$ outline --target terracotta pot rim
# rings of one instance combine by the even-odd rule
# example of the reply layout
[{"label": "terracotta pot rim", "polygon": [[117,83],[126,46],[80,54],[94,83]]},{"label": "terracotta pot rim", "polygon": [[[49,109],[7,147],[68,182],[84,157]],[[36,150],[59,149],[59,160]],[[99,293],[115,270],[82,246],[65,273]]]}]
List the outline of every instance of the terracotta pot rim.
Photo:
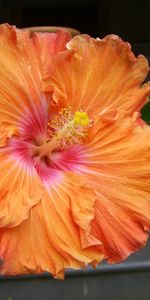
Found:
[{"label": "terracotta pot rim", "polygon": [[80,31],[76,29],[70,27],[58,26],[35,26],[31,27],[26,27],[21,29],[28,30],[32,33],[35,32],[57,32],[57,31],[62,29],[63,30],[69,31],[73,37],[74,36],[80,34]]}]

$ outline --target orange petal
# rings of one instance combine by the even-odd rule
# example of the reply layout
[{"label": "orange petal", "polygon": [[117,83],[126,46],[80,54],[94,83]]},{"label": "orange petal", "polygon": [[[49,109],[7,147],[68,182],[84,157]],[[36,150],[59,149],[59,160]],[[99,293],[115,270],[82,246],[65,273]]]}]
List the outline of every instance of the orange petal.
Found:
[{"label": "orange petal", "polygon": [[[65,179],[65,185],[68,182],[70,186],[69,194],[70,196],[71,207],[72,215],[74,222],[78,225],[80,233],[81,244],[82,248],[86,248],[90,246],[96,245],[100,245],[101,243],[100,241],[95,238],[90,234],[91,230],[91,223],[94,217],[95,211],[95,202],[96,196],[93,191],[89,188],[88,188],[86,183],[82,176],[77,175],[68,173]],[[67,195],[68,191],[68,183],[67,186],[63,185],[63,189],[66,193]],[[72,176],[72,181],[71,179]]]},{"label": "orange petal", "polygon": [[[111,264],[112,263],[119,262],[125,259],[132,253],[144,246],[147,242],[148,236],[140,222],[138,217],[134,211],[130,211],[127,204],[126,206],[116,205],[115,200],[110,202],[108,196],[106,192],[106,198],[100,194],[98,196],[99,198],[96,204],[96,211],[95,218],[92,225],[92,233],[94,237],[101,240],[103,245],[103,252],[105,256]],[[120,198],[120,203],[122,200]],[[110,196],[113,198],[113,195]]]},{"label": "orange petal", "polygon": [[[58,278],[63,277],[64,268],[78,268],[85,267],[88,263],[92,262],[92,263],[100,261],[103,257],[100,250],[100,247],[95,246],[89,247],[86,249],[82,249],[80,239],[79,228],[72,216],[70,200],[75,201],[77,196],[80,192],[80,188],[74,192],[75,196],[73,194],[72,185],[76,186],[77,180],[69,174],[68,179],[67,179],[65,174],[64,180],[61,184],[57,184],[46,192],[46,190],[42,200],[30,210],[30,214],[28,219],[18,226],[2,230],[0,241],[1,245],[0,250],[0,256],[4,262],[1,268],[1,273],[6,274],[40,273],[46,271],[50,272]],[[80,199],[84,200],[83,194]],[[85,189],[85,195],[88,196],[88,195]]]},{"label": "orange petal", "polygon": [[143,123],[142,126],[136,120],[136,114],[131,118],[121,119],[119,118],[109,123],[101,120],[98,118],[90,132],[89,141],[85,149],[84,167],[83,170],[87,177],[87,185],[90,186],[97,195],[95,217],[92,223],[92,227],[91,234],[102,242],[104,249],[104,253],[110,262],[116,262],[126,258],[131,253],[145,245],[148,237],[147,230],[150,230],[150,152],[150,127]]},{"label": "orange petal", "polygon": [[35,48],[38,60],[39,60],[40,71],[42,75],[42,77],[45,77],[47,75],[49,75],[49,73],[51,70],[51,64],[56,54],[60,52],[66,48],[66,44],[70,39],[71,37],[69,32],[60,30],[56,33],[50,33],[52,34],[46,33],[34,33],[32,37],[33,37],[33,41]]},{"label": "orange petal", "polygon": [[0,173],[0,179],[1,177],[0,184],[0,227],[11,227],[15,226],[19,224],[24,220],[28,218],[29,210],[42,199],[44,191],[42,184],[32,164],[31,165],[27,162],[23,164],[12,156],[1,152],[0,155],[0,166],[1,164]]},{"label": "orange petal", "polygon": [[5,124],[0,124],[0,147],[4,147],[6,145],[6,141],[8,137],[9,138],[16,134],[16,130],[12,127],[9,126]]},{"label": "orange petal", "polygon": [[145,78],[149,70],[148,63],[145,57],[140,54],[137,59],[131,51],[129,44],[122,41],[119,37],[112,35],[108,36],[101,40],[99,39],[93,39],[85,35],[80,35],[75,37],[67,44],[68,52],[60,54],[54,65],[53,74],[42,84],[45,91],[54,90],[53,99],[62,106],[66,106],[71,105],[75,111],[81,108],[91,114],[101,113],[119,108],[128,112],[128,114],[138,109],[147,101],[147,96],[150,92],[150,84],[145,85],[141,88],[141,84]]},{"label": "orange petal", "polygon": [[38,109],[46,108],[46,100],[45,95],[41,90],[41,81],[43,75],[44,77],[46,71],[50,70],[52,60],[55,55],[65,47],[65,42],[68,41],[68,33],[64,32],[60,32],[55,34],[35,34],[32,39],[29,36],[29,32],[17,29],[13,26],[9,26],[8,24],[0,25],[0,55],[1,59],[0,70],[0,128],[7,129],[3,137],[8,134],[13,133],[18,134],[18,127],[21,121],[25,119],[27,115],[32,114],[37,115]]}]

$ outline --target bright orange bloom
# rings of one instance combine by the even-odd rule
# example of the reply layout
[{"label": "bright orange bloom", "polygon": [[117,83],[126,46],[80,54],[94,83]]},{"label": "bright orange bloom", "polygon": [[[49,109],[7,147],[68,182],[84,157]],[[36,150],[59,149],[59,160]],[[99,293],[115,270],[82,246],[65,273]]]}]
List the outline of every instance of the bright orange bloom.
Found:
[{"label": "bright orange bloom", "polygon": [[112,35],[100,40],[96,40],[84,35],[78,36],[70,40],[69,34],[63,30],[57,33],[36,33],[30,39],[28,31],[19,30],[7,25],[1,25],[0,30],[0,183],[0,257],[3,262],[0,270],[2,274],[40,273],[48,271],[58,278],[63,278],[64,268],[80,268],[90,264],[95,265],[105,258],[110,262],[115,262],[123,260],[132,252],[145,245],[150,227],[150,127],[141,120],[139,112],[150,92],[150,84],[140,86],[148,73],[148,65],[146,59],[142,56],[136,58],[131,51],[129,44]]}]

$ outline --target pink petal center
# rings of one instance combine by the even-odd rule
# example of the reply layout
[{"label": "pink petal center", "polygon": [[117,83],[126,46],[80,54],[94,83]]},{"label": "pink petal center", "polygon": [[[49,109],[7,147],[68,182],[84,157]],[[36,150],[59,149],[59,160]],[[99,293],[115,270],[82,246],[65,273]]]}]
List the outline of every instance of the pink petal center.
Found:
[{"label": "pink petal center", "polygon": [[[51,140],[48,134],[47,127],[48,122],[47,119],[47,110],[44,108],[40,109],[38,114],[35,112],[31,115],[26,116],[22,123],[20,128],[20,132],[19,136],[10,139],[7,146],[7,150],[13,157],[17,161],[24,167],[28,167],[30,170],[36,170],[39,176],[44,183],[49,183],[53,181],[53,179],[59,177],[61,172],[69,171],[73,171],[79,169],[82,163],[83,157],[82,148],[83,146],[78,144],[78,139],[77,141],[77,145],[75,145],[75,140],[73,140],[72,146],[70,142],[71,141],[70,137],[69,138],[68,148],[63,149],[62,145],[67,145],[67,142],[62,142],[62,137],[60,132],[58,136],[60,136],[60,143],[57,142],[58,140],[57,135],[52,136]],[[64,138],[68,141],[65,131],[65,136]],[[51,152],[50,149],[49,144],[52,145]],[[76,133],[75,138],[79,137]],[[61,129],[63,133],[64,132],[62,127]],[[44,153],[43,149],[46,150]],[[57,133],[55,128],[55,132]]]}]

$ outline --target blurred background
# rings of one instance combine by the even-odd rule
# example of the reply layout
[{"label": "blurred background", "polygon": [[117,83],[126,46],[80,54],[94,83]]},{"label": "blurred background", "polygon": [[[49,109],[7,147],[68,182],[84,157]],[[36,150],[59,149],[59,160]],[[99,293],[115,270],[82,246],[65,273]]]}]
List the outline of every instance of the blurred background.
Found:
[{"label": "blurred background", "polygon": [[150,1],[148,0],[92,0],[18,0],[0,0],[0,23],[9,22],[7,23],[14,24],[20,28],[24,27],[41,26],[62,26],[75,28],[82,33],[87,33],[95,37],[102,37],[110,33],[114,33],[120,36],[125,40],[130,42],[132,44],[134,52],[137,54],[141,52],[150,59],[149,47],[150,41],[150,16]]},{"label": "blurred background", "polygon": [[0,23],[6,22],[17,25],[17,27],[22,27],[52,25],[73,27],[84,33],[88,33],[93,36],[103,36],[109,33],[115,33],[119,35],[124,39],[132,43],[146,43],[150,42],[149,23],[150,5],[149,0],[144,0],[140,1],[136,0],[126,0],[121,1],[117,0],[47,0],[4,0],[0,0]]},{"label": "blurred background", "polygon": [[[62,26],[75,28],[82,33],[87,33],[95,37],[102,37],[110,33],[114,33],[120,36],[125,40],[130,42],[136,55],[142,52],[150,62],[150,1],[126,0],[43,0],[10,0],[0,0],[0,23],[7,22],[20,28],[36,26]],[[67,277],[64,282],[53,280],[47,275],[35,277],[36,276],[27,276],[16,278],[18,279],[0,277],[0,300],[8,300],[9,296],[13,300],[24,300],[29,299],[36,300],[71,300],[80,300],[84,299],[89,300],[150,300],[150,246],[148,245],[145,249],[140,251],[136,254],[131,255],[126,262],[115,265],[108,265],[104,262],[95,271],[90,268],[85,271],[67,271]],[[147,107],[143,112],[143,116],[150,121],[150,109]]]}]

